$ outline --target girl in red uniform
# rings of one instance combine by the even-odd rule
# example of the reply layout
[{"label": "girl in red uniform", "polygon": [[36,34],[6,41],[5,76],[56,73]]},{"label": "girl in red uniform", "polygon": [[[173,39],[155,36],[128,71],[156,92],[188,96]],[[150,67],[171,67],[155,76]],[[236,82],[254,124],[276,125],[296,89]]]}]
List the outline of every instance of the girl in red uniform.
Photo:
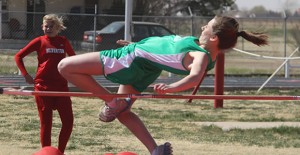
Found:
[{"label": "girl in red uniform", "polygon": [[[38,37],[34,39],[26,46],[18,52],[15,56],[15,60],[17,65],[25,79],[27,83],[34,84],[34,91],[68,91],[68,84],[66,80],[60,75],[58,71],[57,66],[60,61],[61,60],[66,57],[66,53],[69,56],[75,55],[75,53],[66,37],[62,36],[58,36],[58,33],[66,28],[63,24],[62,18],[54,14],[48,14],[43,17],[42,29],[45,35]],[[73,118],[72,103],[70,97],[55,97],[35,96],[36,104],[38,109],[40,121],[40,140],[42,147],[51,146],[51,134],[52,124],[53,110],[57,110],[59,114],[62,124],[59,136],[58,145],[58,149],[63,153],[65,149],[71,134],[73,126]],[[23,58],[36,50],[37,54],[38,64],[35,78],[28,74],[23,61]]]}]

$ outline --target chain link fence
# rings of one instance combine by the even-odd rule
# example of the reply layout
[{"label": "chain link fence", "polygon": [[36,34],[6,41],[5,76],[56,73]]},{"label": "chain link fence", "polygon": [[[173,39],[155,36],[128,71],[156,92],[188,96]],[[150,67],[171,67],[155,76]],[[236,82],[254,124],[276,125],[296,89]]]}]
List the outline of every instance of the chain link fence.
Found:
[{"label": "chain link fence", "polygon": [[[236,48],[260,55],[263,55],[279,57],[287,57],[300,45],[300,18],[292,17],[290,18],[238,18],[240,25],[240,30],[256,31],[261,32],[266,32],[269,36],[269,46],[258,47],[249,42],[239,38]],[[18,69],[15,65],[13,57],[16,52],[27,44],[30,40],[44,34],[41,28],[42,18],[45,14],[39,13],[17,12],[6,12],[13,18],[2,20],[0,46],[0,75],[13,75],[18,73]],[[65,25],[68,28],[59,34],[66,36],[71,43],[76,53],[81,54],[81,53],[90,52],[82,49],[81,44],[83,40],[83,35],[85,31],[92,30],[99,30],[113,21],[124,21],[125,16],[99,14],[95,15],[91,14],[81,14],[59,13],[58,15],[63,16]],[[259,74],[263,73],[270,74],[284,61],[278,60],[265,60],[258,57],[254,57],[236,52],[237,51],[231,51],[226,54],[225,63],[225,74]],[[201,33],[201,26],[204,26],[212,17],[189,17],[143,16],[133,16],[133,21],[155,22],[165,26],[166,27],[176,34],[185,36],[186,35],[191,35],[199,37]],[[25,58],[25,64],[30,73],[34,74],[37,65],[36,54],[34,53]],[[288,62],[289,70],[289,74],[298,75],[299,73],[299,68],[294,66],[300,66],[300,61],[296,59]],[[293,56],[299,57],[299,52]],[[279,73],[284,75],[284,70]]]}]

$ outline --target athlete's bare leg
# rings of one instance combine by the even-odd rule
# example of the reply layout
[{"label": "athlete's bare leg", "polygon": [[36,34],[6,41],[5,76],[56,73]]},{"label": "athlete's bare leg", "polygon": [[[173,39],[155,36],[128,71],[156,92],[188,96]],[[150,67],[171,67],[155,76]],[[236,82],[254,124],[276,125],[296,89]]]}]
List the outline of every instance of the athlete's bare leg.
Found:
[{"label": "athlete's bare leg", "polygon": [[[67,80],[75,85],[79,88],[85,91],[90,92],[97,94],[109,94],[110,92],[96,82],[92,75],[103,75],[102,64],[100,63],[99,52],[90,53],[68,57],[64,59],[59,63],[58,68],[60,72]],[[118,115],[119,121],[127,127],[142,143],[146,146],[150,153],[158,146],[148,131],[144,124],[139,118],[139,117],[128,109],[128,110]],[[140,93],[128,85],[120,85],[118,93],[129,94],[136,94]],[[102,99],[107,102],[112,99]],[[134,100],[131,101],[134,102]]]},{"label": "athlete's bare leg", "polygon": [[[99,84],[97,82],[92,76],[95,75],[103,75],[102,65],[100,61],[100,56],[99,52],[91,52],[93,53],[89,53],[78,55],[73,56],[65,58],[58,64],[58,69],[60,73],[65,79],[84,91],[90,92],[96,94],[110,94],[110,92]],[[110,98],[100,98],[107,102],[113,99]]]},{"label": "athlete's bare leg", "polygon": [[[130,109],[126,111],[120,114],[119,113],[118,120],[130,130],[146,147],[150,153],[157,147],[157,145],[153,138],[147,129],[144,124],[136,114],[134,114]],[[118,93],[123,94],[140,94],[140,92],[136,91],[132,86],[128,85],[120,85],[118,92]],[[136,100],[132,99],[132,103],[133,102]]]}]

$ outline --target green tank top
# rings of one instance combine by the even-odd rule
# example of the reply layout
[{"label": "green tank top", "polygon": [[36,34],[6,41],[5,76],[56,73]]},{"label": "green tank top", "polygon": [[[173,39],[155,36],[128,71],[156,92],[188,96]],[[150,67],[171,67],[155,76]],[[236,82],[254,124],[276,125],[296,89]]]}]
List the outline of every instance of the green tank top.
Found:
[{"label": "green tank top", "polygon": [[[212,69],[213,68],[214,68],[215,63],[212,59],[209,53],[204,49],[200,47],[199,46],[195,41],[198,41],[198,38],[191,36],[182,37],[177,35],[170,35],[172,36],[158,37],[152,37],[144,39],[137,43],[135,47],[136,49],[140,49],[147,52],[155,55],[159,55],[159,58],[163,60],[158,63],[155,63],[155,65],[163,70],[164,70],[177,74],[189,74],[189,70],[185,70],[173,68],[169,64],[159,63],[167,59],[172,62],[175,60],[179,61],[182,63],[182,61],[186,53],[192,51],[197,51],[206,53],[208,55],[209,61],[208,65],[206,69],[207,71]],[[147,59],[149,59],[148,56]],[[183,64],[180,65],[182,65],[183,68]],[[143,57],[145,56],[140,56]]]},{"label": "green tank top", "polygon": [[113,82],[122,84],[126,85],[128,84],[133,86],[137,90],[141,92],[157,79],[163,69],[164,70],[176,74],[188,75],[191,72],[183,66],[183,59],[189,51],[197,51],[206,53],[208,55],[209,61],[208,65],[206,69],[208,71],[214,67],[215,62],[213,62],[209,53],[205,50],[199,47],[195,42],[198,38],[190,36],[186,37],[182,37],[174,35],[170,36],[158,37],[151,37],[129,45],[121,48],[110,50],[100,51],[100,60],[103,65],[104,75],[107,79]]}]

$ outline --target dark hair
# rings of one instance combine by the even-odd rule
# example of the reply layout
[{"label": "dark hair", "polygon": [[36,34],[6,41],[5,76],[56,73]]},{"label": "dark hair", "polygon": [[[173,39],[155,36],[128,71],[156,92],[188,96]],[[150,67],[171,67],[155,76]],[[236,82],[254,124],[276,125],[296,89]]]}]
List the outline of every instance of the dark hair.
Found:
[{"label": "dark hair", "polygon": [[232,48],[236,45],[237,41],[237,38],[240,36],[249,41],[259,46],[263,45],[267,45],[268,43],[267,41],[268,37],[266,34],[262,33],[254,32],[238,31],[239,29],[239,24],[236,19],[232,18],[233,17],[221,16],[216,16],[214,17],[215,21],[214,25],[212,26],[213,30],[213,33],[217,35],[219,39],[219,43],[218,47],[222,50],[224,50]]}]

